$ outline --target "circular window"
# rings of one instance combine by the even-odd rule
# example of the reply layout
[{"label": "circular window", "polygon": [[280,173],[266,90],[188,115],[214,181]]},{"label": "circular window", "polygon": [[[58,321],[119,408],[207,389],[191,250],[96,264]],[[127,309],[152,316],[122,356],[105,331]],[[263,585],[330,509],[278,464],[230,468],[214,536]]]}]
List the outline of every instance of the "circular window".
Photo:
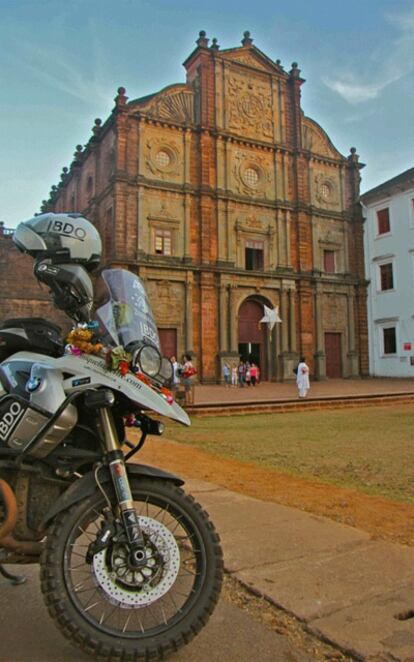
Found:
[{"label": "circular window", "polygon": [[244,178],[246,184],[251,187],[256,187],[259,181],[259,175],[257,170],[251,167],[247,167],[249,168],[246,168],[243,174],[243,178]]},{"label": "circular window", "polygon": [[160,168],[165,168],[169,166],[171,162],[171,158],[168,152],[164,150],[161,150],[156,153],[155,159],[157,166],[162,167]]},{"label": "circular window", "polygon": [[322,183],[320,187],[320,191],[322,198],[326,200],[330,198],[331,192],[331,188],[329,184],[325,182],[323,183]]}]

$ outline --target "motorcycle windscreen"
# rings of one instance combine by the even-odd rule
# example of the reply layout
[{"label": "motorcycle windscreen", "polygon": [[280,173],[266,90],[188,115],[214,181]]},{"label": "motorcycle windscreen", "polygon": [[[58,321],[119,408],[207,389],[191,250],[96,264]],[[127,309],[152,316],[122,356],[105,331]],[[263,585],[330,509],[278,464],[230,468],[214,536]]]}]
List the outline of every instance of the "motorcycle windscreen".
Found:
[{"label": "motorcycle windscreen", "polygon": [[105,288],[105,293],[98,298],[107,300],[96,310],[96,318],[100,325],[104,343],[111,346],[121,345],[125,347],[131,343],[138,342],[155,345],[160,351],[160,342],[157,328],[143,283],[137,275],[122,269],[111,269],[103,271],[101,275]]}]

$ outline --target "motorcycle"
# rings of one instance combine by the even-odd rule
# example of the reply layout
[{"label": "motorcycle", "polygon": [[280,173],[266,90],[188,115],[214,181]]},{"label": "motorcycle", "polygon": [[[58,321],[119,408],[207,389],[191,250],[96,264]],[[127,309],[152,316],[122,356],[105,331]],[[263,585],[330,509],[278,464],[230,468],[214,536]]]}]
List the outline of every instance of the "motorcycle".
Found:
[{"label": "motorcycle", "polygon": [[[102,272],[105,294],[92,324],[76,327],[72,333],[73,344],[63,345],[59,327],[40,318],[7,320],[0,327],[0,569],[6,577],[21,581],[6,571],[2,564],[40,563],[41,590],[50,615],[64,636],[87,653],[110,660],[161,659],[188,643],[205,625],[218,600],[222,581],[223,565],[219,537],[201,506],[182,490],[182,479],[157,468],[130,462],[150,435],[162,435],[164,423],[149,416],[151,412],[189,426],[189,416],[174,400],[167,384],[171,376],[171,362],[161,357],[158,332],[144,287],[138,276],[119,268]],[[141,432],[139,442],[131,443],[125,435],[129,426]]]}]

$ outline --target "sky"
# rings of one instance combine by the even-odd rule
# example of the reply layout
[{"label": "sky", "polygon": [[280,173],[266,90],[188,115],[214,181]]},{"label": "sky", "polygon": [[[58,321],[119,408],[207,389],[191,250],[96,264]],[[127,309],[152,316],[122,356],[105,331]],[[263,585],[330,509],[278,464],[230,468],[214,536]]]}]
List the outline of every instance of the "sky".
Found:
[{"label": "sky", "polygon": [[286,70],[296,61],[306,82],[302,88],[302,107],[306,115],[317,121],[327,132],[335,146],[346,156],[354,145],[365,167],[362,173],[363,192],[414,166],[414,3],[410,0],[294,0],[288,2],[276,0],[197,0],[0,0],[0,219],[9,228],[39,212],[42,199],[47,199],[52,185],[58,183],[62,167],[70,165],[77,144],[84,144],[89,140],[95,117],[106,119],[113,107],[117,88],[123,85],[130,100],[155,92],[169,84],[186,81],[182,63],[193,49],[200,30],[205,30],[210,38],[216,37],[222,49],[238,46],[245,30],[249,30],[256,46],[272,59],[279,59]]}]

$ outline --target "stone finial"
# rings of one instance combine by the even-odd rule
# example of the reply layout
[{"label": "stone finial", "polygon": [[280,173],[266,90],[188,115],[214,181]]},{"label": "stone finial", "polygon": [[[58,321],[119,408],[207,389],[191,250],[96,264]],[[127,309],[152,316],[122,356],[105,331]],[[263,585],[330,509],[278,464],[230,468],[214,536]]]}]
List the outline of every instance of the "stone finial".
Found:
[{"label": "stone finial", "polygon": [[62,169],[62,173],[61,173],[60,177],[62,184],[65,180],[68,172],[68,168],[67,167],[63,167]]},{"label": "stone finial", "polygon": [[243,38],[241,42],[243,47],[250,46],[253,42],[253,40],[250,35],[251,34],[249,31],[245,31],[243,34]]},{"label": "stone finial", "polygon": [[74,158],[71,164],[71,170],[75,167],[80,165],[82,157],[83,147],[83,146],[79,144],[76,146],[76,150],[74,153]]},{"label": "stone finial", "polygon": [[218,42],[217,38],[213,38],[212,41],[212,43],[210,47],[211,50],[218,51],[220,47],[218,43]]},{"label": "stone finial", "polygon": [[206,32],[203,30],[199,32],[199,37],[196,41],[196,44],[200,47],[207,48],[208,46],[209,40],[206,36]]},{"label": "stone finial", "polygon": [[290,77],[292,78],[299,79],[300,77],[300,71],[302,71],[298,68],[298,64],[297,62],[293,62],[291,66],[292,66],[292,68],[289,73]]},{"label": "stone finial", "polygon": [[97,137],[101,129],[102,121],[100,118],[96,118],[94,121],[94,126],[92,127],[93,137]]},{"label": "stone finial", "polygon": [[117,91],[118,93],[114,100],[117,108],[119,108],[125,106],[128,98],[125,94],[127,90],[123,87],[119,87]]}]

